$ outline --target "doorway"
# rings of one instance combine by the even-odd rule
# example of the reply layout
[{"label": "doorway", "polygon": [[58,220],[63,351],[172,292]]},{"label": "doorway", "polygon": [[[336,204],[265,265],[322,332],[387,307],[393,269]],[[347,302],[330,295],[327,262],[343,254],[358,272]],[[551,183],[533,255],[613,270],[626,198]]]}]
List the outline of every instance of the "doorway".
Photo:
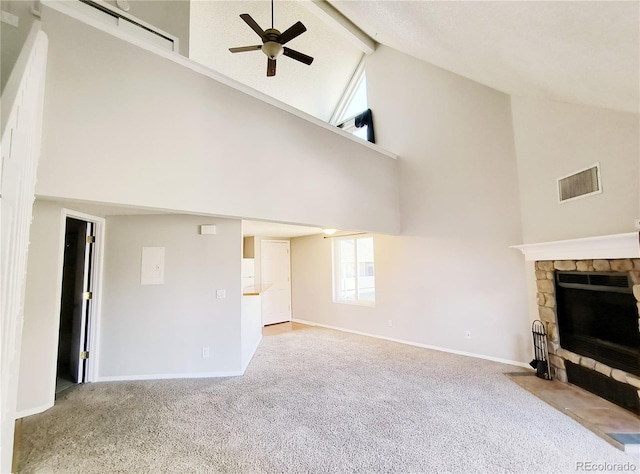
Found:
[{"label": "doorway", "polygon": [[261,240],[260,266],[261,284],[268,287],[262,294],[262,316],[263,326],[285,322],[291,320],[291,292],[290,269],[290,242],[283,240]]},{"label": "doorway", "polygon": [[95,244],[96,226],[94,222],[76,217],[66,216],[63,260],[59,336],[56,381],[56,394],[76,384],[87,382],[90,335],[90,317],[92,313],[94,276],[95,270]]}]

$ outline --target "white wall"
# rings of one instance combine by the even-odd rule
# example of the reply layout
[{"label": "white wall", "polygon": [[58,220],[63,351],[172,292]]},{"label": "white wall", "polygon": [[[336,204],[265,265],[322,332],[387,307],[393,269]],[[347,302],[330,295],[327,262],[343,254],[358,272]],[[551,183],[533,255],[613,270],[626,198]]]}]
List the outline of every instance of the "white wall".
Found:
[{"label": "white wall", "polygon": [[[242,239],[240,221],[179,215],[163,216],[113,216],[107,218],[106,229],[104,280],[100,343],[99,379],[138,378],[176,376],[206,376],[237,373],[241,370],[241,295],[240,280]],[[165,283],[161,285],[140,285],[141,247],[165,247]],[[199,235],[200,224],[216,224],[216,235]],[[216,299],[216,289],[226,289],[226,299]],[[210,347],[210,358],[202,358],[202,347]]]},{"label": "white wall", "polygon": [[[522,241],[516,163],[511,124],[510,100],[508,96],[385,47],[381,47],[366,60],[370,104],[380,145],[398,154],[401,190],[402,236],[374,236],[376,276],[376,304],[374,308],[331,303],[331,240],[316,236],[292,239],[293,318],[434,346],[492,357],[523,362],[530,360],[530,322],[528,314],[524,263],[521,255],[508,247]],[[464,337],[467,330],[472,332],[471,340]]]},{"label": "white wall", "polygon": [[61,231],[62,221],[62,208],[59,204],[37,200],[34,204],[31,231],[25,297],[24,320],[17,411],[23,417],[25,413],[38,412],[53,405],[55,391],[61,290],[60,282],[62,259],[61,250],[64,244],[64,235]]},{"label": "white wall", "polygon": [[365,145],[239,91],[165,58],[160,57],[45,7],[43,11],[43,27],[50,39],[43,150],[36,191],[38,195],[208,214],[384,232],[399,231],[398,185],[396,160]]},{"label": "white wall", "polygon": [[[640,218],[640,117],[635,114],[584,106],[533,99],[512,97],[512,108],[522,210],[524,243],[542,242],[628,232],[634,232],[634,219]],[[557,179],[600,162],[603,193],[560,204],[557,196]]]},{"label": "white wall", "polygon": [[256,351],[262,339],[262,327],[263,327],[261,315],[261,295],[242,296],[241,309],[241,366],[243,373]]},{"label": "white wall", "polygon": [[[241,342],[245,344],[246,362],[250,357],[250,346],[256,346],[255,332],[248,328],[246,340],[241,341],[240,284],[241,239],[240,221],[236,220],[178,215],[155,215],[151,216],[113,216],[107,218],[101,318],[101,337],[93,348],[93,357],[99,357],[97,379],[131,379],[151,377],[198,377],[236,374],[241,371]],[[39,412],[53,405],[56,379],[60,300],[61,296],[60,277],[64,237],[61,204],[38,200],[34,204],[26,288],[25,309],[17,411],[20,417]],[[166,260],[165,285],[140,286],[140,261],[142,246],[164,246]],[[200,224],[216,224],[217,235],[199,235]],[[226,299],[216,299],[216,289],[226,289]],[[201,358],[202,347],[210,347],[210,358]]]}]

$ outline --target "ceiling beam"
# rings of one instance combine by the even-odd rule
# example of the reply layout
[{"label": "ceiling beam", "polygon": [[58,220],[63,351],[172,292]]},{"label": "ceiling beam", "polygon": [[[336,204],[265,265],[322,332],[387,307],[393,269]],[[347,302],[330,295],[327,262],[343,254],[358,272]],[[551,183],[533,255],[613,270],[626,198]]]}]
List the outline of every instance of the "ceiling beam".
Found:
[{"label": "ceiling beam", "polygon": [[319,18],[342,35],[349,41],[366,54],[371,54],[376,50],[377,43],[329,3],[325,0],[301,0],[300,3],[306,7]]}]

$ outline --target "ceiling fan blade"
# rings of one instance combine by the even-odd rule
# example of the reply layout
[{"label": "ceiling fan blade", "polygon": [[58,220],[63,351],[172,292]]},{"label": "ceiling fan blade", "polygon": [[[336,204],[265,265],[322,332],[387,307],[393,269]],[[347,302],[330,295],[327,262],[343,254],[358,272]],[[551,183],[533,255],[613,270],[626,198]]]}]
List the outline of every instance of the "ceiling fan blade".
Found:
[{"label": "ceiling fan blade", "polygon": [[314,58],[299,52],[286,47],[284,47],[283,55],[284,55],[308,65],[309,65],[313,62]]},{"label": "ceiling fan blade", "polygon": [[268,58],[267,77],[271,77],[276,75],[276,61],[277,60]]},{"label": "ceiling fan blade", "polygon": [[250,15],[245,13],[246,14],[241,14],[240,16],[264,41],[268,40],[265,35],[264,31]]},{"label": "ceiling fan blade", "polygon": [[277,41],[283,45],[306,31],[306,27],[302,24],[303,23],[299,21],[282,33],[279,36]]},{"label": "ceiling fan blade", "polygon": [[261,50],[262,46],[263,45],[253,45],[255,46],[251,46],[239,47],[229,48],[229,51],[233,53],[244,52],[257,50]]}]

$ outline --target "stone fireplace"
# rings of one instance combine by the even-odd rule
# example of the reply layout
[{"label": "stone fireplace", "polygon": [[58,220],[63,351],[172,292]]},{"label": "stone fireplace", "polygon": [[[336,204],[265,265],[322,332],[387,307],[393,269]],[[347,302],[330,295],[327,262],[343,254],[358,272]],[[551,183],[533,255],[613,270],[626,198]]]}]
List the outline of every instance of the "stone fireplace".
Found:
[{"label": "stone fireplace", "polygon": [[[635,413],[640,415],[640,308],[640,249],[638,232],[603,237],[517,246],[534,265],[538,317],[546,327],[551,375],[555,380],[580,386]],[[599,351],[590,346],[590,340],[599,341],[598,336],[573,338],[567,334],[567,326],[572,325],[566,320],[567,300],[565,286],[581,287],[578,283],[588,278],[597,279],[595,288],[609,292],[614,305],[610,311],[599,309],[600,303],[577,302],[586,307],[597,306],[605,321],[598,320],[591,310],[585,318],[591,319],[583,324],[582,333],[592,332],[595,322],[608,334],[602,337],[603,349]],[[601,278],[612,279],[619,288],[604,288],[600,282]],[[571,290],[578,295],[587,295],[587,291]],[[622,339],[622,344],[609,343],[615,338]],[[616,315],[624,312],[624,322]],[[620,310],[620,301],[624,301],[624,309]],[[568,285],[561,282],[568,281]]]},{"label": "stone fireplace", "polygon": [[[596,385],[610,385],[610,390],[625,392],[624,386],[628,386],[626,395],[635,397],[635,400],[623,404],[602,393],[595,393],[640,415],[640,375],[630,373],[611,362],[609,366],[596,356],[591,357],[571,351],[562,346],[558,318],[558,307],[556,293],[556,271],[562,271],[591,273],[593,272],[620,273],[628,276],[633,285],[633,294],[636,300],[636,318],[635,331],[640,332],[640,259],[589,259],[587,260],[569,260],[535,261],[535,269],[538,310],[540,318],[546,327],[548,336],[549,357],[552,377],[563,382],[570,382],[592,391],[597,392],[579,381],[585,378],[585,369],[595,372],[611,379],[612,384],[607,384],[606,380],[594,381]],[[568,368],[571,374],[576,374],[574,379],[567,374]]]}]

